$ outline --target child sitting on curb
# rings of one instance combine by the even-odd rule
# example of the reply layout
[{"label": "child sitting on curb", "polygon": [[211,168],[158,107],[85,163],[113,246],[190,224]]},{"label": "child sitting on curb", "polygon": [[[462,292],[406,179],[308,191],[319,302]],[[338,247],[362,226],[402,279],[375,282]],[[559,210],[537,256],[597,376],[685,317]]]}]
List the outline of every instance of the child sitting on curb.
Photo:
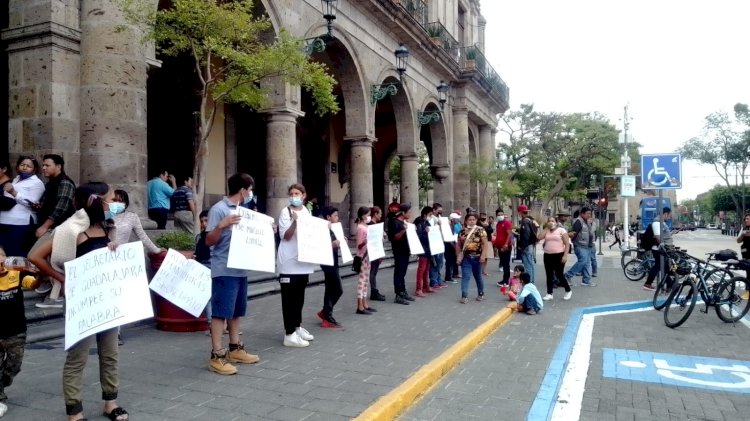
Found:
[{"label": "child sitting on curb", "polygon": [[542,310],[543,304],[540,293],[532,282],[529,273],[520,273],[520,279],[523,285],[523,288],[517,298],[516,311],[525,311],[527,314],[532,315],[536,314]]},{"label": "child sitting on curb", "polygon": [[501,293],[506,296],[507,296],[510,301],[515,301],[519,292],[520,292],[522,288],[522,284],[520,278],[519,278],[521,274],[525,273],[525,268],[521,265],[516,265],[513,270],[513,273],[509,280],[509,283],[506,287],[505,285],[501,286]]}]

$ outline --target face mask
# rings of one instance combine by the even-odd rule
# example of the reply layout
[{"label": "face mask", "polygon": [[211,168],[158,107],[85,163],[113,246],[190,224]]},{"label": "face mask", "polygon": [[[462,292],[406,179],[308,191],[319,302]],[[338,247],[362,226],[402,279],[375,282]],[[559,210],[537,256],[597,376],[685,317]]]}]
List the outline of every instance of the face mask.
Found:
[{"label": "face mask", "polygon": [[252,191],[249,191],[248,194],[248,196],[243,199],[243,204],[245,205],[249,204],[252,200],[254,196]]},{"label": "face mask", "polygon": [[467,225],[467,228],[472,229],[473,229],[475,225]]},{"label": "face mask", "polygon": [[555,223],[549,223],[549,227],[552,231],[553,230],[556,228],[557,224]]},{"label": "face mask", "polygon": [[302,199],[299,197],[290,197],[289,200],[289,204],[294,207],[297,207],[302,206]]},{"label": "face mask", "polygon": [[108,218],[110,218],[115,215],[120,214],[125,211],[125,204],[121,202],[110,202],[112,203],[108,203],[110,215],[112,215]]},{"label": "face mask", "polygon": [[25,180],[29,178],[34,174],[30,173],[19,173],[20,180]]},{"label": "face mask", "polygon": [[497,216],[496,218],[498,222],[501,222],[505,220],[505,216]]},{"label": "face mask", "polygon": [[370,223],[372,219],[371,220],[371,216],[367,215],[369,216],[366,216],[364,220],[366,221],[364,222],[369,224]]},{"label": "face mask", "polygon": [[114,217],[114,215],[111,210],[104,211],[105,219],[113,219]]}]

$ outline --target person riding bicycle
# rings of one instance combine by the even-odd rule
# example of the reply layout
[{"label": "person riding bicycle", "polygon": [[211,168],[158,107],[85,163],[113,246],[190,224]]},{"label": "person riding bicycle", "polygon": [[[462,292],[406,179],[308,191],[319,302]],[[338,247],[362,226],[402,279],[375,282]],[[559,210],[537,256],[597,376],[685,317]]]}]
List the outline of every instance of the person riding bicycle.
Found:
[{"label": "person riding bicycle", "polygon": [[[655,221],[648,227],[653,233],[653,244],[645,244],[646,248],[650,247],[657,263],[651,269],[644,285],[643,289],[649,291],[654,291],[653,281],[659,273],[661,269],[667,270],[668,257],[664,250],[672,249],[674,245],[672,236],[672,232],[666,223],[671,217],[671,209],[668,207],[663,207],[661,221]],[[647,240],[649,234],[645,233],[642,242]]]}]

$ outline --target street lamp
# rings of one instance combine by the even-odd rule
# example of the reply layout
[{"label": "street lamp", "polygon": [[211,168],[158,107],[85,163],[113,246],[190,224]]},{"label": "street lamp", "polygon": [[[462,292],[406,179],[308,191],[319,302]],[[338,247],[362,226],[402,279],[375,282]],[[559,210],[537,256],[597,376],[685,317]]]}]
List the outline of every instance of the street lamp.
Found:
[{"label": "street lamp", "polygon": [[399,81],[394,83],[380,84],[371,86],[371,104],[375,104],[380,100],[390,95],[395,95],[398,91],[398,87],[404,83],[403,76],[407,71],[409,56],[409,49],[401,42],[399,46],[394,52],[396,59],[396,69],[399,75]]},{"label": "street lamp", "polygon": [[327,41],[333,39],[332,30],[333,21],[336,19],[336,14],[337,0],[321,0],[322,12],[324,18],[327,22],[327,34],[313,38],[305,39],[304,53],[309,56],[315,52],[319,53],[325,51],[327,43]]},{"label": "street lamp", "polygon": [[450,85],[446,84],[442,79],[437,87],[437,88],[440,106],[440,107],[442,111],[447,100],[449,88],[449,86]]},{"label": "street lamp", "polygon": [[327,36],[329,39],[332,38],[332,26],[333,22],[336,18],[336,14],[337,0],[321,0],[322,9],[324,18],[327,22]]},{"label": "street lamp", "polygon": [[447,98],[449,87],[442,79],[439,84],[435,87],[438,93],[438,100],[440,104],[440,110],[431,112],[418,112],[417,121],[420,126],[428,124],[433,121],[436,122],[440,120],[440,116],[444,108],[445,103],[447,102]]}]

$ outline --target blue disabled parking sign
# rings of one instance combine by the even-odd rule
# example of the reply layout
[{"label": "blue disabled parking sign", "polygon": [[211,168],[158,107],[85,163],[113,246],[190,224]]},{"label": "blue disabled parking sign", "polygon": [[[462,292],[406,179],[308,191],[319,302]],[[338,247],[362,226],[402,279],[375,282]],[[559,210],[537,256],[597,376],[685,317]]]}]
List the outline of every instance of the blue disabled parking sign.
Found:
[{"label": "blue disabled parking sign", "polygon": [[681,168],[681,155],[677,153],[669,153],[665,154],[641,155],[641,171],[642,189],[679,189],[682,187]]}]

